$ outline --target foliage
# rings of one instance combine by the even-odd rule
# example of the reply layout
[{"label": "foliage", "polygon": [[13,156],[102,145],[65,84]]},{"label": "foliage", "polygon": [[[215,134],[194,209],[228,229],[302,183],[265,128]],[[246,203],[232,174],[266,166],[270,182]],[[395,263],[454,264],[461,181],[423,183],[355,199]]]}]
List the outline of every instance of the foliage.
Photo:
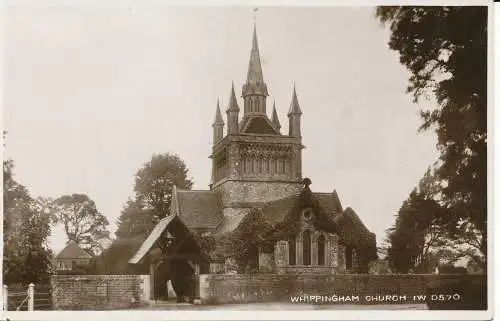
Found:
[{"label": "foliage", "polygon": [[257,270],[259,250],[268,251],[272,252],[274,243],[272,236],[274,231],[273,227],[267,222],[260,208],[252,208],[249,213],[245,216],[234,231],[215,236],[211,235],[199,236],[201,235],[194,235],[203,252],[207,253],[213,261],[222,260],[228,258],[234,258],[239,273],[243,273]]},{"label": "foliage", "polygon": [[369,269],[368,273],[371,274],[391,274],[392,272],[389,266],[389,262],[386,260],[374,260],[369,263]]},{"label": "foliage", "polygon": [[142,236],[144,239],[148,235],[154,226],[155,218],[152,211],[145,208],[144,204],[138,200],[129,199],[123,209],[118,221],[118,228],[115,233],[118,238],[133,238],[137,236]]},{"label": "foliage", "polygon": [[14,283],[21,283],[26,284],[32,282],[38,282],[46,281],[50,273],[52,253],[47,245],[47,240],[50,235],[50,216],[45,212],[43,207],[34,199],[30,195],[27,189],[16,181],[13,176],[13,162],[7,159],[3,164],[4,190],[4,206],[3,210],[4,216],[4,228],[3,239],[4,243],[3,262],[3,282],[7,284]]},{"label": "foliage", "polygon": [[51,208],[53,219],[55,224],[61,223],[63,225],[67,238],[74,241],[84,249],[91,253],[97,254],[101,252],[103,248],[103,243],[110,238],[107,228],[109,224],[108,220],[103,214],[99,212],[94,201],[90,199],[87,195],[81,194],[63,195],[51,203]]},{"label": "foliage", "polygon": [[273,228],[264,217],[260,208],[253,208],[242,220],[233,233],[233,256],[237,263],[239,272],[244,272],[248,269],[254,270],[258,269],[258,263],[259,249],[268,248],[272,246],[273,242],[269,241],[269,237],[273,231]]},{"label": "foliage", "polygon": [[392,268],[401,273],[406,273],[410,271],[421,273],[429,273],[442,264],[453,263],[465,257],[475,260],[479,266],[484,265],[484,258],[480,251],[480,235],[469,225],[463,223],[459,226],[462,230],[460,234],[456,233],[452,235],[442,225],[443,218],[450,217],[449,209],[443,206],[440,201],[436,200],[440,196],[439,181],[429,168],[418,185],[411,193],[408,199],[404,201],[397,215],[395,225],[388,230],[388,242],[387,257]]},{"label": "foliage", "polygon": [[91,266],[92,268],[91,274],[149,274],[149,268],[146,264],[134,265],[129,264],[128,260],[133,256],[143,243],[144,239],[143,237],[128,238],[124,237],[117,239],[97,257],[93,259]]},{"label": "foliage", "polygon": [[191,189],[193,182],[187,178],[188,172],[186,165],[177,155],[167,154],[155,155],[137,171],[135,176],[134,197],[129,199],[124,206],[118,221],[118,228],[116,232],[117,239],[96,260],[96,269],[106,273],[118,273],[147,272],[147,266],[130,266],[128,261],[140,247],[142,243],[153,229],[157,221],[170,213],[171,195],[174,185],[183,189]]},{"label": "foliage", "polygon": [[167,154],[153,155],[150,161],[145,164],[138,171],[136,175],[134,188],[136,199],[145,206],[146,209],[152,210],[154,215],[162,218],[170,213],[171,196],[174,185],[182,189],[191,189],[193,184],[191,180],[187,178],[188,170],[183,160],[177,155],[166,153]]},{"label": "foliage", "polygon": [[461,233],[460,228],[463,223],[472,225],[480,234],[480,250],[485,256],[487,252],[487,65],[487,7],[458,6],[452,7],[411,7],[378,7],[376,14],[379,19],[390,26],[391,35],[388,47],[399,52],[401,63],[408,68],[411,73],[408,89],[417,101],[430,93],[436,98],[437,106],[434,110],[421,110],[422,123],[421,130],[434,129],[437,135],[440,154],[440,165],[436,174],[443,184],[440,190],[442,205],[449,210],[442,213],[447,215],[439,223],[453,235]]}]

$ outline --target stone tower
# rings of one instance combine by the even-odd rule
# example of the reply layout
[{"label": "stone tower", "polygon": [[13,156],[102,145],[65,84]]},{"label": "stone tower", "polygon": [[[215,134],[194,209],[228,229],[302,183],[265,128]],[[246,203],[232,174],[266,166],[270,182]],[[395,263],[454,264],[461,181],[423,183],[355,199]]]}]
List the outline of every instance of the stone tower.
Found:
[{"label": "stone tower", "polygon": [[220,192],[224,215],[241,214],[260,203],[272,201],[296,194],[300,190],[302,178],[301,157],[303,146],[301,140],[300,121],[301,113],[294,87],[289,114],[289,132],[287,136],[280,133],[281,127],[275,107],[273,109],[272,120],[268,118],[266,108],[268,89],[263,76],[256,30],[254,25],[252,45],[246,83],[242,86],[243,112],[241,120],[239,118],[239,108],[233,85],[231,89],[229,104],[226,111],[227,119],[227,135],[221,138],[222,131],[217,127],[224,123],[220,118],[220,111],[216,110],[214,141],[212,152],[212,180],[209,189]]}]

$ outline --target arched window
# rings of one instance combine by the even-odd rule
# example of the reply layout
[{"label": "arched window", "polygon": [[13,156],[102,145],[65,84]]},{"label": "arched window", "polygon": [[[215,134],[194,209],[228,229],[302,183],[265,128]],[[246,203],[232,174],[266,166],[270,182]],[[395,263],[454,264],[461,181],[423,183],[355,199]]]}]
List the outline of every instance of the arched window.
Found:
[{"label": "arched window", "polygon": [[311,233],[309,230],[305,230],[303,233],[303,265],[311,265]]},{"label": "arched window", "polygon": [[325,265],[325,237],[324,235],[320,235],[318,238],[317,244],[318,256],[318,265]]},{"label": "arched window", "polygon": [[353,252],[352,248],[348,246],[345,250],[345,256],[346,268],[347,270],[351,270],[353,266]]},{"label": "arched window", "polygon": [[290,237],[288,241],[288,257],[289,265],[296,265],[296,241],[295,237]]}]

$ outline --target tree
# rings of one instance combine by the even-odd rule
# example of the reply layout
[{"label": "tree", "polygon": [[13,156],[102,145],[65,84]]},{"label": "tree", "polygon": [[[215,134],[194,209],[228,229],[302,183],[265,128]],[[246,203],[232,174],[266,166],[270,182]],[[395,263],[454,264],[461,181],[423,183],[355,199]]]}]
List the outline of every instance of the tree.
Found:
[{"label": "tree", "polygon": [[163,218],[170,213],[171,196],[174,185],[182,189],[191,189],[193,184],[192,180],[188,178],[188,170],[183,160],[177,155],[168,153],[159,155],[153,155],[151,159],[140,168],[135,175],[134,198],[128,200],[122,211],[118,224],[117,237],[133,237],[137,235],[141,235],[145,238],[154,227],[156,220]]},{"label": "tree", "polygon": [[133,199],[129,199],[123,208],[120,216],[118,220],[118,228],[115,233],[118,238],[133,238],[139,235],[145,238],[151,230],[152,226],[154,223],[155,219],[151,210],[146,209],[142,202]]},{"label": "tree", "polygon": [[408,68],[411,73],[408,89],[416,101],[430,94],[436,98],[437,104],[436,108],[431,110],[421,110],[422,124],[420,130],[434,129],[437,135],[441,163],[436,175],[445,183],[441,189],[443,205],[448,209],[446,217],[440,223],[453,235],[460,234],[461,224],[471,224],[480,234],[480,250],[485,256],[487,252],[487,14],[487,7],[458,6],[454,7],[377,7],[376,16],[381,22],[389,25],[391,32],[389,47],[399,52],[401,63]]},{"label": "tree", "polygon": [[441,182],[437,178],[433,170],[429,169],[416,187],[412,192],[408,199],[404,201],[397,215],[395,225],[388,230],[388,242],[387,257],[392,267],[399,273],[406,273],[411,270],[422,273],[428,273],[438,266],[444,264],[452,264],[463,258],[474,260],[478,266],[485,266],[484,257],[480,251],[480,233],[469,224],[461,223],[460,230],[452,235],[441,223],[445,217],[451,217],[450,209],[442,205],[440,189]]},{"label": "tree", "polygon": [[171,195],[174,185],[182,189],[191,189],[193,184],[192,180],[187,178],[188,170],[183,160],[175,154],[165,153],[166,154],[153,155],[150,161],[145,164],[138,171],[135,178],[135,186],[134,188],[136,199],[144,205],[146,209],[150,209],[157,217],[162,218],[170,213]]},{"label": "tree", "polygon": [[[159,155],[155,155],[137,171],[135,176],[134,197],[129,199],[125,205],[118,220],[118,228],[116,232],[117,239],[113,243],[103,254],[100,259],[102,265],[106,266],[107,271],[117,272],[122,271],[132,271],[128,264],[128,260],[139,248],[154,227],[157,221],[170,213],[171,195],[174,185],[183,189],[191,189],[193,182],[188,177],[188,170],[183,160],[177,155],[167,153]],[[120,253],[126,260],[120,261],[114,259],[116,253]]]},{"label": "tree", "polygon": [[106,217],[98,211],[95,202],[90,199],[87,195],[81,194],[63,195],[51,203],[54,223],[63,225],[67,238],[74,241],[90,253],[97,254],[103,249],[103,242],[109,240],[109,232],[107,229],[109,223]]},{"label": "tree", "polygon": [[48,247],[47,240],[50,235],[50,216],[43,209],[36,200],[31,197],[27,188],[15,181],[13,173],[13,162],[6,159],[3,163],[4,191],[4,228],[3,239],[4,243],[3,264],[3,277],[4,283],[25,283],[47,281],[50,273],[52,253]]}]

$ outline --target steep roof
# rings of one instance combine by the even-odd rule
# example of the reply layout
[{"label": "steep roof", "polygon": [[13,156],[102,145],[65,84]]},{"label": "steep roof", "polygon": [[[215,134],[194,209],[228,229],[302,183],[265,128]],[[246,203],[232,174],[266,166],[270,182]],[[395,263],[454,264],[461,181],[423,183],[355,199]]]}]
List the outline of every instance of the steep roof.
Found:
[{"label": "steep roof", "polygon": [[89,259],[93,257],[87,252],[80,247],[75,241],[71,240],[67,243],[67,244],[65,248],[59,252],[59,254],[54,258],[59,259]]},{"label": "steep roof", "polygon": [[[285,198],[270,202],[263,205],[262,210],[265,216],[269,221],[270,223],[274,225],[282,221],[289,212],[296,206],[298,206],[299,195],[294,195]],[[329,217],[334,218],[337,214],[341,212],[341,206],[339,201],[332,194],[328,193],[311,193],[317,200],[324,211]]]},{"label": "steep roof", "polygon": [[240,132],[245,133],[261,134],[265,134],[280,135],[279,131],[275,127],[271,121],[264,115],[252,115],[250,116],[246,116],[242,121],[240,125]]},{"label": "steep roof", "polygon": [[218,193],[213,191],[205,191],[199,190],[195,191],[189,190],[181,190],[177,189],[177,193],[176,197],[178,204],[178,215],[181,220],[186,226],[188,228],[216,228],[221,223],[223,216]]},{"label": "steep roof", "polygon": [[160,220],[146,239],[142,244],[138,251],[135,254],[128,262],[132,264],[137,264],[141,261],[154,245],[164,231],[170,223],[176,216],[170,215]]}]

